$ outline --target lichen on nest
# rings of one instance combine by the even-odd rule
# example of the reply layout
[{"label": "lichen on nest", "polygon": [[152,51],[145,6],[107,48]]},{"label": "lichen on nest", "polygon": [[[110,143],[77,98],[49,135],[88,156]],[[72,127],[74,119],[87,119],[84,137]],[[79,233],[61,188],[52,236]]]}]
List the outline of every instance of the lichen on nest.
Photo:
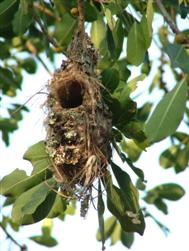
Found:
[{"label": "lichen on nest", "polygon": [[[48,90],[49,94],[47,100],[46,105],[48,113],[47,114],[46,124],[47,130],[46,149],[52,161],[52,169],[56,180],[60,185],[62,193],[67,196],[74,196],[82,201],[82,205],[85,201],[90,199],[92,187],[94,182],[97,178],[102,178],[107,172],[107,168],[111,154],[110,139],[112,126],[111,121],[111,114],[107,106],[104,102],[101,93],[101,84],[95,74],[94,68],[96,63],[96,53],[89,38],[86,34],[82,42],[86,45],[82,47],[82,55],[76,54],[71,50],[70,55],[62,68],[54,73],[53,78],[49,81]],[[71,48],[75,48],[76,39],[74,37]],[[78,34],[74,35],[78,38]],[[84,209],[84,215],[86,210]]]}]

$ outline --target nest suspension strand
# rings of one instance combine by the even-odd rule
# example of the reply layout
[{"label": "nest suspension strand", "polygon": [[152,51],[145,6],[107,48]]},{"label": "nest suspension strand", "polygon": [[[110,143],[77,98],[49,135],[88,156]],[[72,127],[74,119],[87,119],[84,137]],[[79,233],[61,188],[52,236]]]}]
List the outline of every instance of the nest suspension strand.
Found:
[{"label": "nest suspension strand", "polygon": [[64,63],[60,70],[56,71],[49,83],[48,88],[49,93],[46,105],[48,112],[46,122],[47,130],[46,149],[52,161],[52,167],[56,181],[60,184],[61,190],[64,195],[75,196],[83,202],[91,197],[92,186],[94,181],[106,174],[107,166],[111,156],[110,139],[112,125],[111,124],[111,114],[106,105],[103,101],[101,93],[101,84],[97,78],[94,71],[97,60],[97,54],[89,37],[84,32],[84,21],[80,12],[80,18],[79,27],[74,36],[68,52],[68,59]]}]

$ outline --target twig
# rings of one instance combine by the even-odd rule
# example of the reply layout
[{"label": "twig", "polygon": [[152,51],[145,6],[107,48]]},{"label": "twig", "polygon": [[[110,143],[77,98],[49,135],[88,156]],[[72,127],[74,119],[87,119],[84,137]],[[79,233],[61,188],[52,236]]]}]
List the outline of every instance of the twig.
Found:
[{"label": "twig", "polygon": [[84,46],[83,42],[84,42],[85,35],[84,24],[85,21],[84,16],[83,4],[83,0],[77,0],[77,6],[79,14],[78,26],[71,43],[69,47],[68,48],[68,57],[73,60],[78,62],[82,61],[81,58],[83,54]]},{"label": "twig", "polygon": [[51,75],[52,75],[52,73],[47,66],[40,56],[37,54],[37,49],[33,43],[29,40],[28,40],[25,45],[26,45],[27,49],[37,58],[37,61],[38,59],[48,73]]},{"label": "twig", "polygon": [[78,5],[79,19],[78,29],[81,34],[85,33],[84,32],[84,17],[83,4],[83,0],[77,0]]},{"label": "twig", "polygon": [[35,93],[26,100],[23,105],[20,106],[15,110],[11,113],[11,116],[15,114],[21,110],[22,110],[22,109],[35,95],[40,94],[45,94],[49,95],[47,93],[43,92],[42,91],[43,88],[42,88],[37,92]]},{"label": "twig", "polygon": [[41,4],[34,2],[33,5],[36,9],[40,11],[45,13],[47,15],[54,18],[56,21],[61,21],[61,19],[60,18],[55,16],[53,12],[44,6],[41,5]]},{"label": "twig", "polygon": [[0,223],[0,226],[6,235],[8,239],[10,239],[13,243],[19,247],[20,247],[20,250],[22,251],[26,251],[27,249],[28,248],[24,245],[19,244],[15,239],[11,236],[3,225],[4,224]]},{"label": "twig", "polygon": [[169,14],[163,5],[161,0],[156,0],[156,3],[164,18],[169,25],[171,29],[173,32],[173,33],[177,34],[180,33],[180,32],[173,20],[171,18]]},{"label": "twig", "polygon": [[34,10],[33,14],[34,18],[40,27],[42,32],[46,37],[47,39],[55,48],[60,49],[60,47],[57,43],[54,38],[49,35],[42,22],[40,18],[35,12]]},{"label": "twig", "polygon": [[49,69],[45,63],[40,56],[36,54],[36,57],[40,62],[48,73],[52,76],[53,74]]}]

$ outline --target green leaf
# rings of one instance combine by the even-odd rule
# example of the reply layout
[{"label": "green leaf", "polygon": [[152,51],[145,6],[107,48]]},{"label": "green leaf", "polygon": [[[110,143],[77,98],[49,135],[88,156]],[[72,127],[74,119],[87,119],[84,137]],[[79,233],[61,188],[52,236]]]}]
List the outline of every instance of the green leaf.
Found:
[{"label": "green leaf", "polygon": [[29,10],[29,6],[28,5],[29,3],[24,0],[21,0],[19,9],[16,13],[13,20],[12,25],[13,23],[13,30],[17,35],[21,35],[25,33],[29,27],[30,25],[33,21],[32,10]]},{"label": "green leaf", "polygon": [[46,238],[50,237],[52,230],[53,226],[52,219],[44,219],[41,230],[42,230],[42,234],[46,237],[48,237]]},{"label": "green leaf", "polygon": [[184,72],[189,73],[189,57],[185,50],[183,46],[178,44],[169,44],[165,49],[165,51],[168,55],[170,58],[172,65],[173,68],[178,67]]},{"label": "green leaf", "polygon": [[157,199],[154,201],[154,205],[161,211],[165,214],[167,215],[168,213],[168,208],[166,203],[161,199]]},{"label": "green leaf", "polygon": [[121,20],[119,18],[116,22],[116,24],[112,32],[113,38],[115,45],[115,49],[114,56],[115,58],[119,58],[120,54],[121,54],[123,45],[124,37],[124,31]]},{"label": "green leaf", "polygon": [[188,145],[189,143],[189,135],[183,132],[177,132],[172,136],[175,138],[183,144],[184,144]]},{"label": "green leaf", "polygon": [[102,242],[102,250],[106,249],[105,248],[104,243],[105,245],[105,234],[104,221],[104,217],[103,217],[105,209],[104,203],[102,195],[101,184],[99,179],[98,192],[98,200],[97,205],[98,215],[99,229],[99,233],[97,235],[98,240],[100,235],[100,238]]},{"label": "green leaf", "polygon": [[15,202],[15,198],[13,197],[7,197],[3,204],[3,208],[4,207],[11,205]]},{"label": "green leaf", "polygon": [[147,4],[147,8],[146,12],[147,18],[148,31],[151,38],[153,30],[152,29],[152,25],[154,13],[153,4],[153,0],[149,0]]},{"label": "green leaf", "polygon": [[[123,129],[126,125],[126,123],[129,123],[135,115],[137,111],[137,103],[135,102],[127,96],[125,90],[128,91],[125,89],[123,89],[123,93],[120,96],[120,98],[117,97],[117,98],[119,101],[118,105],[120,106],[116,107],[120,109],[116,111],[116,108],[115,110],[116,114],[113,116],[115,116],[115,120],[114,125],[115,123],[116,127],[122,131],[123,131]],[[124,94],[125,92],[125,96],[124,98]]]},{"label": "green leaf", "polygon": [[143,37],[142,36],[142,30],[140,24],[139,24],[135,22],[132,26],[130,30],[128,35],[127,46],[127,59],[131,64],[136,65],[140,65],[143,61],[146,50]]},{"label": "green leaf", "polygon": [[139,158],[142,152],[142,151],[136,144],[133,140],[127,140],[127,141],[123,139],[121,143],[120,144],[122,151],[124,151],[128,156],[130,160],[131,158],[131,161],[136,162]]},{"label": "green leaf", "polygon": [[29,57],[27,58],[22,61],[21,61],[20,65],[22,65],[20,66],[24,68],[25,71],[31,74],[32,74],[36,73],[37,67],[36,61],[31,57]]},{"label": "green leaf", "polygon": [[128,207],[127,210],[134,212],[132,213],[136,213],[140,210],[139,205],[138,199],[139,201],[139,195],[137,190],[135,186],[133,185],[129,175],[120,168],[115,164],[112,162],[111,161],[111,166],[115,177],[119,185],[119,186],[123,192],[125,197],[128,204],[127,207]]},{"label": "green leaf", "polygon": [[97,20],[92,23],[91,30],[91,39],[94,44],[95,48],[99,49],[102,42],[105,38],[106,34],[106,31],[105,24],[102,18],[98,18]]},{"label": "green leaf", "polygon": [[5,59],[9,57],[10,57],[10,52],[9,51],[10,47],[9,49],[9,44],[6,42],[0,41],[0,59]]},{"label": "green leaf", "polygon": [[3,118],[0,117],[0,130],[5,131],[12,132],[18,128],[17,123],[15,119],[11,119]]},{"label": "green leaf", "polygon": [[9,69],[0,67],[0,86],[2,86],[3,91],[6,92],[9,88],[10,86],[14,86],[16,83],[15,79],[12,72]]},{"label": "green leaf", "polygon": [[167,93],[159,103],[156,108],[147,122],[145,126],[145,132],[150,142],[157,142],[169,136],[174,133],[177,128],[183,117],[186,105],[187,95],[187,83],[185,79],[184,79],[180,82],[179,82],[171,92]]},{"label": "green leaf", "polygon": [[127,60],[132,64],[137,66],[141,64],[143,62],[146,51],[150,45],[151,41],[151,38],[148,31],[148,27],[146,19],[144,15],[140,23],[135,22],[132,26],[130,30],[128,35],[127,46]]},{"label": "green leaf", "polygon": [[174,166],[176,173],[178,173],[184,171],[187,167],[189,163],[189,145],[183,149],[180,150],[177,156],[176,162]]},{"label": "green leaf", "polygon": [[55,201],[47,217],[48,218],[53,218],[58,216],[62,214],[64,214],[65,210],[66,212],[68,202],[62,197],[58,194],[57,193]]},{"label": "green leaf", "polygon": [[116,52],[116,48],[112,32],[108,26],[107,27],[107,35],[106,33],[107,39],[107,46],[109,51],[112,58],[116,58],[117,56]]},{"label": "green leaf", "polygon": [[132,248],[131,247],[134,241],[134,234],[133,233],[129,233],[122,230],[121,233],[121,240],[122,244],[128,248]]},{"label": "green leaf", "polygon": [[109,27],[111,31],[113,31],[115,27],[116,23],[116,21],[115,21],[110,9],[106,8],[104,12],[105,14],[106,19]]},{"label": "green leaf", "polygon": [[137,176],[143,181],[144,181],[144,174],[143,170],[142,170],[139,168],[138,168],[135,166],[134,165],[130,159],[125,156],[126,155],[122,153],[121,156],[122,161],[125,161]]},{"label": "green leaf", "polygon": [[183,1],[181,0],[178,1],[182,3],[181,4],[179,3],[180,4],[179,9],[179,14],[180,14],[182,19],[185,19],[187,17],[188,13],[188,7],[187,3],[184,3],[184,0]]},{"label": "green leaf", "polygon": [[53,247],[57,245],[58,244],[57,240],[53,237],[49,236],[48,238],[42,235],[38,235],[40,236],[33,236],[29,238],[38,244],[48,247]]},{"label": "green leaf", "polygon": [[172,167],[173,167],[176,162],[177,157],[179,152],[180,152],[180,146],[178,145],[174,145],[172,146],[161,153],[159,160],[160,165],[164,168],[166,169]]},{"label": "green leaf", "polygon": [[10,174],[4,177],[1,182],[1,194],[5,195],[6,196],[17,196],[34,186],[35,186],[47,178],[51,177],[53,173],[49,171],[50,163],[48,156],[45,150],[45,148],[44,141],[41,141],[36,144],[32,146],[28,149],[24,155],[24,159],[31,161],[31,162],[33,166],[33,170],[30,176],[27,176],[25,172],[21,170],[17,169]]},{"label": "green leaf", "polygon": [[[108,1],[108,5],[106,5],[110,10],[112,14],[112,15],[119,14],[121,13],[122,15],[122,10],[124,10],[126,8],[129,2],[130,1],[125,0],[127,1],[123,0],[117,0],[119,1],[115,0],[117,1]],[[104,7],[106,3],[106,1],[103,1],[105,2]]]},{"label": "green leaf", "polygon": [[101,75],[102,75],[102,83],[106,88],[112,92],[116,89],[119,83],[119,73],[116,69],[112,68],[108,68],[104,70]]},{"label": "green leaf", "polygon": [[51,163],[48,155],[45,148],[45,142],[43,141],[41,141],[37,143],[29,147],[29,148],[25,153],[23,157],[26,160],[30,161],[32,164],[34,168],[32,172],[32,174],[34,174],[43,170],[43,169],[47,169],[51,167]]},{"label": "green leaf", "polygon": [[113,94],[119,101],[121,103],[121,107],[124,108],[127,106],[128,106],[128,101],[131,100],[129,97],[131,93],[135,91],[136,90],[138,81],[140,81],[144,80],[145,76],[146,75],[142,74],[138,76],[131,80],[130,80],[126,85],[124,81],[120,81],[118,86]]},{"label": "green leaf", "polygon": [[123,22],[126,35],[127,37],[128,35],[128,34],[132,26],[135,22],[138,22],[136,18],[126,10],[122,11],[122,12],[120,16],[121,21]]},{"label": "green leaf", "polygon": [[109,177],[107,177],[107,180],[104,180],[105,184],[105,187],[107,191],[107,204],[109,209],[111,213],[117,217],[117,215],[124,215],[125,211],[125,207],[124,202],[122,199],[122,197],[120,189],[114,185],[113,185],[111,176],[109,174]]},{"label": "green leaf", "polygon": [[[115,217],[113,216],[109,217],[109,218],[105,220],[104,227],[104,239],[106,240],[110,237],[114,230],[116,225],[116,221],[117,221]],[[103,240],[102,237],[103,237],[100,231],[100,228],[97,232],[96,237],[98,241],[102,241]]]},{"label": "green leaf", "polygon": [[43,180],[45,179],[45,171],[46,169],[33,175],[29,176],[27,176],[25,171],[17,169],[15,169],[12,173],[6,176],[2,179],[0,183],[1,191],[0,191],[2,195],[10,197],[9,196],[13,197],[21,194],[25,191],[34,186],[38,184]]},{"label": "green leaf", "polygon": [[[51,190],[51,185],[52,187],[55,183],[54,179],[52,177],[51,179],[45,182],[41,183],[34,187],[21,194],[16,200],[13,206],[12,215],[13,222],[15,222],[19,224],[25,224],[24,220],[24,216],[30,216],[35,213],[35,212],[40,205],[41,204],[43,203]],[[36,219],[34,217],[34,223]],[[39,217],[37,220],[41,220]]]},{"label": "green leaf", "polygon": [[137,114],[137,119],[142,122],[145,122],[146,121],[148,117],[152,107],[152,103],[148,102],[146,102],[142,107],[138,109]]},{"label": "green leaf", "polygon": [[114,68],[118,70],[119,74],[119,79],[122,81],[127,81],[130,75],[130,70],[127,68],[126,59],[122,59],[120,60],[115,62],[115,63],[113,67]]},{"label": "green leaf", "polygon": [[[51,188],[50,186],[50,191],[47,196],[45,200],[40,204],[32,215],[26,215],[23,220],[22,224],[31,224],[42,220],[47,217],[52,208],[54,204],[57,192],[56,191],[53,187]],[[27,218],[29,218],[29,221],[27,221]],[[46,183],[47,185],[47,182]]]},{"label": "green leaf", "polygon": [[144,41],[146,51],[150,46],[152,38],[152,34],[150,32],[146,17],[144,16],[146,15],[144,15],[141,20],[140,25],[142,30],[142,34]]},{"label": "green leaf", "polygon": [[1,1],[0,6],[0,28],[8,26],[7,25],[7,23],[10,23],[13,17],[15,12],[17,9],[18,0],[3,0],[5,1]]},{"label": "green leaf", "polygon": [[[134,194],[133,191],[124,191],[120,189],[112,184],[111,178],[110,176],[106,182],[105,180],[105,187],[107,191],[107,205],[110,212],[118,219],[123,230],[129,232],[137,232],[142,235],[144,231],[145,225],[144,219],[141,211],[137,205],[135,204],[138,204],[136,200],[136,198]],[[134,196],[135,198],[131,198],[131,196]],[[130,184],[127,186],[130,187]],[[123,185],[122,180],[121,183]]]},{"label": "green leaf", "polygon": [[139,190],[143,191],[147,188],[146,187],[145,181],[144,181],[140,178],[138,178],[136,184],[136,188]]},{"label": "green leaf", "polygon": [[131,121],[122,128],[122,131],[126,137],[133,139],[136,144],[143,150],[145,150],[146,147],[149,146],[149,141],[148,143],[147,138],[143,130],[143,126],[140,122],[131,120]]},{"label": "green leaf", "polygon": [[98,17],[98,13],[96,7],[91,4],[87,2],[84,3],[84,8],[85,20],[88,22],[92,22],[96,20],[97,20]]},{"label": "green leaf", "polygon": [[165,199],[173,201],[176,201],[183,197],[185,193],[184,189],[179,185],[174,183],[166,183],[168,184],[164,184],[157,186],[154,188],[148,191],[147,195],[144,198],[145,201],[150,204],[154,204],[157,200],[161,199]]},{"label": "green leaf", "polygon": [[65,13],[62,17],[62,18],[61,22],[57,22],[55,25],[55,31],[54,35],[55,37],[61,45],[67,47],[69,44],[72,38],[73,33],[76,26],[77,21],[73,18],[67,13]]},{"label": "green leaf", "polygon": [[185,192],[183,188],[179,185],[174,183],[166,183],[168,184],[164,184],[156,187],[155,190],[158,191],[159,196],[162,198],[169,200],[174,201],[178,200],[184,196]]},{"label": "green leaf", "polygon": [[23,118],[23,114],[22,116],[23,111],[30,111],[25,107],[22,108],[20,105],[21,104],[12,104],[12,107],[14,108],[8,108],[9,115],[18,122],[19,120],[20,122]]},{"label": "green leaf", "polygon": [[183,171],[187,168],[189,161],[189,144],[187,144],[183,149],[181,145],[174,145],[162,152],[160,156],[159,161],[161,166],[166,169],[171,167],[175,167],[174,168],[177,174],[178,173]]},{"label": "green leaf", "polygon": [[110,238],[111,236],[111,245],[113,245],[117,243],[120,239],[121,229],[121,227],[119,223],[117,223],[114,230],[111,235]]},{"label": "green leaf", "polygon": [[12,219],[3,215],[2,218],[1,223],[0,221],[0,226],[3,226],[5,229],[9,223],[11,227],[15,232],[17,232],[19,231],[19,225],[16,224],[12,222]]},{"label": "green leaf", "polygon": [[74,215],[76,211],[76,201],[75,200],[71,200],[73,201],[68,205],[66,209],[65,214]]}]

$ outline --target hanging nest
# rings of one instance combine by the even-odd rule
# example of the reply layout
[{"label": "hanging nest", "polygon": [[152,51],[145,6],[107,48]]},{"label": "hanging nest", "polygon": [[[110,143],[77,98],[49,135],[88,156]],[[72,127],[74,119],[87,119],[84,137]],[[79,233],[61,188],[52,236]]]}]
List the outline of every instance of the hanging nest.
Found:
[{"label": "hanging nest", "polygon": [[82,45],[82,55],[78,53],[78,47],[76,42],[79,38],[78,32],[74,38],[70,50],[70,55],[61,69],[55,72],[49,83],[48,88],[49,93],[46,105],[48,114],[47,115],[46,124],[47,128],[46,149],[52,161],[52,167],[56,181],[60,184],[61,192],[66,196],[74,196],[82,200],[83,203],[90,198],[93,183],[96,179],[106,175],[107,167],[111,156],[110,139],[112,126],[111,121],[111,114],[108,108],[102,99],[101,90],[101,84],[96,76],[94,72],[94,67],[96,63],[96,53],[88,36],[85,33]]}]

